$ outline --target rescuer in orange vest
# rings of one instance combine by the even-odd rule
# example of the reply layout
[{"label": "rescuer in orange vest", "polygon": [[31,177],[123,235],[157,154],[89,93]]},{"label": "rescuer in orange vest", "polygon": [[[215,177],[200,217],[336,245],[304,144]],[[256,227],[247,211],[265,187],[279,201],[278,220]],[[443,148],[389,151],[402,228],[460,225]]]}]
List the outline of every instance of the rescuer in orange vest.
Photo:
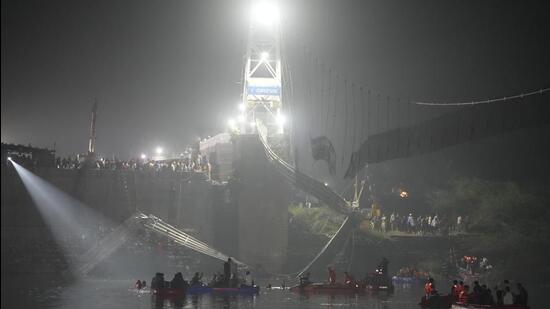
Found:
[{"label": "rescuer in orange vest", "polygon": [[434,279],[433,278],[429,278],[429,281],[425,284],[424,288],[426,297],[427,300],[432,294],[432,293],[435,289]]},{"label": "rescuer in orange vest", "polygon": [[454,300],[457,300],[458,298],[458,291],[459,287],[458,282],[459,281],[455,280],[454,279],[453,284],[451,287],[451,291],[450,295],[452,296]]}]

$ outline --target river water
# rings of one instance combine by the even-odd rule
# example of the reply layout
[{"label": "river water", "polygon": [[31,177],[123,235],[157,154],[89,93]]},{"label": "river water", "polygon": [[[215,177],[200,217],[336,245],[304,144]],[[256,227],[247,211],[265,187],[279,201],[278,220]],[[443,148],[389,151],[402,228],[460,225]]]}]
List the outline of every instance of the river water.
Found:
[{"label": "river water", "polygon": [[[180,301],[176,302],[166,300],[160,301],[152,297],[149,291],[136,291],[132,286],[134,280],[92,279],[87,279],[70,283],[60,284],[50,281],[14,278],[9,280],[2,278],[1,308],[54,308],[81,309],[174,308],[269,308],[355,308],[378,309],[419,309],[418,302],[423,292],[423,286],[397,286],[394,293],[369,293],[358,295],[335,295],[315,294],[303,295],[280,289],[262,289],[258,295],[227,295],[207,294],[196,296],[188,296]],[[550,308],[545,292],[545,288],[539,287],[534,290],[530,289],[530,309]]]},{"label": "river water", "polygon": [[131,280],[111,280],[87,279],[64,286],[47,285],[40,288],[26,288],[10,289],[8,281],[2,280],[2,308],[54,308],[89,309],[164,308],[323,308],[367,308],[372,309],[419,308],[417,304],[422,291],[421,287],[398,288],[393,294],[379,293],[359,295],[299,295],[288,290],[274,289],[270,290],[264,289],[257,295],[215,295],[208,294],[196,296],[188,296],[179,302],[167,301],[160,301],[152,297],[148,291],[137,291],[133,289]]}]

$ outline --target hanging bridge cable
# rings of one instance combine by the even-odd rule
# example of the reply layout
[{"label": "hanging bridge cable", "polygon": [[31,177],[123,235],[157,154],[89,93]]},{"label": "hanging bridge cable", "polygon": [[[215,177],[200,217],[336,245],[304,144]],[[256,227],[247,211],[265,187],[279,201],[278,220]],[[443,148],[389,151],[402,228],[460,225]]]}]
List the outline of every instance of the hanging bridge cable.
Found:
[{"label": "hanging bridge cable", "polygon": [[329,107],[328,106],[327,93],[328,85],[327,87],[328,80],[326,76],[325,71],[326,70],[323,64],[321,62],[320,67],[320,80],[321,84],[320,95],[321,107],[323,111],[323,114],[321,120],[323,129],[320,135],[328,136],[327,135],[328,126],[326,121],[322,121],[329,117],[328,116],[328,111]]},{"label": "hanging bridge cable", "polygon": [[367,90],[367,100],[366,104],[367,110],[367,123],[366,128],[367,132],[366,136],[367,140],[370,136],[372,131],[371,128],[371,122],[372,124],[371,117],[372,112],[371,105],[372,104],[371,97],[371,89]]},{"label": "hanging bridge cable", "polygon": [[328,88],[326,102],[327,107],[326,112],[326,116],[325,121],[326,129],[325,136],[329,137],[330,136],[329,132],[329,128],[328,128],[331,103],[333,87],[332,82],[332,72],[330,68],[328,70]]},{"label": "hanging bridge cable", "polygon": [[334,106],[333,110],[332,123],[332,132],[333,136],[338,136],[336,129],[337,109],[339,105],[338,102],[338,88],[340,83],[339,82],[339,77],[337,74],[335,75],[336,83],[334,93],[334,102],[333,100]]},{"label": "hanging bridge cable", "polygon": [[[319,119],[319,117],[321,113],[319,106],[319,102],[317,99],[318,92],[317,91],[317,73],[316,71],[317,67],[317,63],[316,58],[312,56],[311,59],[311,71],[309,77],[311,85],[311,97],[310,99],[315,111],[315,119]],[[314,120],[313,123],[315,124],[314,128],[314,136],[317,136],[319,131],[319,122]]]},{"label": "hanging bridge cable", "polygon": [[493,98],[489,99],[481,99],[468,101],[454,102],[434,102],[412,101],[408,101],[412,104],[423,106],[440,106],[444,107],[459,106],[463,106],[485,104],[512,101],[516,99],[522,99],[526,97],[543,94],[544,93],[550,91],[550,87],[540,88],[542,89],[526,92],[522,92],[522,93],[510,96],[498,97]]},{"label": "hanging bridge cable", "polygon": [[391,118],[390,120],[391,114],[391,101],[389,96],[386,96],[386,131],[392,130],[391,129]]},{"label": "hanging bridge cable", "polygon": [[[318,73],[317,68],[318,70],[318,64],[317,59],[316,57],[312,57],[314,66],[313,64],[312,71],[313,73],[311,77],[313,86],[312,87],[312,99],[314,103],[316,112],[316,118],[314,119],[320,119],[322,113],[322,109],[319,103],[319,82]],[[322,124],[321,124],[317,121],[315,121],[316,125],[315,136],[319,136],[318,135],[321,130]]]},{"label": "hanging bridge cable", "polygon": [[376,134],[377,134],[381,133],[380,124],[381,113],[380,106],[380,94],[377,94],[376,97],[376,107],[377,111],[376,120]]},{"label": "hanging bridge cable", "polygon": [[352,153],[356,150],[355,147],[355,142],[357,138],[357,126],[358,128],[357,121],[357,102],[355,94],[355,84],[351,84],[351,95],[353,107],[353,139],[351,147],[351,153]]},{"label": "hanging bridge cable", "polygon": [[365,124],[366,112],[365,114],[366,107],[365,105],[363,88],[361,86],[360,89],[360,98],[361,114],[360,123],[361,127],[360,140],[361,141],[360,143],[366,139],[365,134]]},{"label": "hanging bridge cable", "polygon": [[344,135],[342,139],[342,145],[341,149],[342,151],[341,162],[341,166],[343,169],[346,151],[346,145],[347,133],[348,121],[347,116],[348,118],[348,108],[347,104],[348,100],[348,91],[347,80],[344,80]]},{"label": "hanging bridge cable", "polygon": [[[312,99],[312,91],[311,76],[312,78],[311,69],[312,65],[310,65],[312,60],[308,55],[307,50],[303,49],[306,53],[306,62],[305,60],[306,67],[305,69],[306,73],[305,77],[306,93],[306,100],[305,100],[309,106],[307,113],[308,111],[311,115],[312,118],[314,114],[316,112],[315,109],[314,103]],[[312,133],[314,130],[314,124],[313,117],[310,122],[309,125],[309,135],[310,139],[312,137]]]}]

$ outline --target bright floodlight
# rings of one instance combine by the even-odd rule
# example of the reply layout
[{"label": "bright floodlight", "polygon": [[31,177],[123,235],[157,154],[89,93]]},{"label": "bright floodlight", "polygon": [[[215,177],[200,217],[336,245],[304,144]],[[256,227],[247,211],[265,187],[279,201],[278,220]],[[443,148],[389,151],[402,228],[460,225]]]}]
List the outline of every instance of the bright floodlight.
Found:
[{"label": "bright floodlight", "polygon": [[258,3],[252,8],[251,13],[251,17],[254,23],[266,26],[270,26],[275,24],[279,22],[279,8],[273,3],[264,1]]},{"label": "bright floodlight", "polygon": [[144,160],[147,158],[146,154],[142,153],[141,155],[141,159]]},{"label": "bright floodlight", "polygon": [[283,126],[286,122],[286,117],[282,114],[278,114],[276,118],[277,123],[279,126]]},{"label": "bright floodlight", "polygon": [[236,124],[235,120],[231,118],[231,120],[230,118],[227,122],[229,127],[234,128]]},{"label": "bright floodlight", "polygon": [[267,52],[262,52],[261,55],[261,60],[265,61],[266,60],[269,58],[269,53]]},{"label": "bright floodlight", "polygon": [[12,159],[12,158],[8,156],[7,159],[9,161],[13,160]]},{"label": "bright floodlight", "polygon": [[242,112],[244,112],[246,109],[246,107],[244,103],[240,103],[238,106],[238,109]]},{"label": "bright floodlight", "polygon": [[163,153],[163,148],[161,147],[157,147],[155,150],[156,154],[160,155],[161,154]]}]

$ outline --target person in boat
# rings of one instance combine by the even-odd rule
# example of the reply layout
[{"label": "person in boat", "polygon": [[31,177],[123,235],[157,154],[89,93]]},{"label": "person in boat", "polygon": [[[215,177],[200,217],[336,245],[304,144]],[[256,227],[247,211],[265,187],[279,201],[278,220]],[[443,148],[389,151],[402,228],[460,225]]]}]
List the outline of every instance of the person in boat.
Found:
[{"label": "person in boat", "polygon": [[380,275],[387,275],[388,271],[388,268],[389,262],[384,256],[379,264],[377,268],[377,273]]},{"label": "person in boat", "polygon": [[460,293],[458,302],[466,304],[471,303],[471,297],[469,287],[468,285],[464,285],[464,288]]},{"label": "person in boat", "polygon": [[142,287],[142,282],[139,280],[137,280],[135,284],[135,288],[138,290],[140,290]]},{"label": "person in boat", "polygon": [[151,288],[154,289],[164,288],[165,287],[164,274],[162,273],[156,273],[152,280],[151,281]]},{"label": "person in boat", "polygon": [[496,286],[495,288],[496,290],[496,300],[495,302],[497,306],[502,306],[503,304],[503,291]]},{"label": "person in boat", "polygon": [[345,284],[349,286],[354,286],[356,282],[355,281],[354,277],[347,272],[344,272],[345,276]]},{"label": "person in boat", "polygon": [[457,300],[458,298],[458,282],[457,280],[453,280],[453,285],[451,287],[450,295],[452,296],[454,300]]},{"label": "person in boat", "polygon": [[482,289],[478,281],[474,281],[473,291],[472,298],[472,302],[475,304],[479,304],[481,303]]},{"label": "person in boat", "polygon": [[514,303],[514,297],[511,291],[509,286],[508,286],[506,287],[505,288],[503,298],[503,305],[513,305]]},{"label": "person in boat", "polygon": [[493,305],[493,298],[492,293],[490,289],[488,289],[486,285],[481,285],[481,290],[480,294],[478,298],[479,300],[479,304],[484,305]]},{"label": "person in boat", "polygon": [[336,274],[335,270],[331,267],[328,267],[329,279],[329,284],[332,285],[336,284]]},{"label": "person in boat", "polygon": [[185,281],[181,272],[177,272],[179,273],[176,273],[170,283],[170,287],[176,289],[183,289],[185,286],[184,281]]},{"label": "person in boat", "polygon": [[307,286],[307,285],[311,284],[310,277],[310,272],[308,272],[304,275],[301,275],[299,279],[300,279],[300,286],[303,287]]},{"label": "person in boat", "polygon": [[254,282],[251,275],[251,272],[247,270],[245,274],[245,278],[244,285],[247,286],[254,286]]},{"label": "person in boat", "polygon": [[456,295],[455,299],[458,300],[462,291],[464,291],[464,283],[463,281],[459,281],[458,287],[457,287],[456,291]]},{"label": "person in boat", "polygon": [[224,283],[227,285],[229,285],[229,281],[231,277],[232,271],[231,272],[232,263],[232,259],[229,257],[227,261],[224,264],[224,278],[226,282]]},{"label": "person in boat", "polygon": [[426,299],[428,299],[431,297],[432,293],[435,289],[434,279],[433,278],[429,278],[428,282],[425,284],[424,288]]},{"label": "person in boat", "polygon": [[190,285],[193,286],[199,285],[204,274],[196,272],[192,278],[190,282]]},{"label": "person in boat", "polygon": [[524,286],[520,283],[517,283],[518,294],[516,296],[516,304],[523,305],[527,305],[528,301],[528,293]]}]

